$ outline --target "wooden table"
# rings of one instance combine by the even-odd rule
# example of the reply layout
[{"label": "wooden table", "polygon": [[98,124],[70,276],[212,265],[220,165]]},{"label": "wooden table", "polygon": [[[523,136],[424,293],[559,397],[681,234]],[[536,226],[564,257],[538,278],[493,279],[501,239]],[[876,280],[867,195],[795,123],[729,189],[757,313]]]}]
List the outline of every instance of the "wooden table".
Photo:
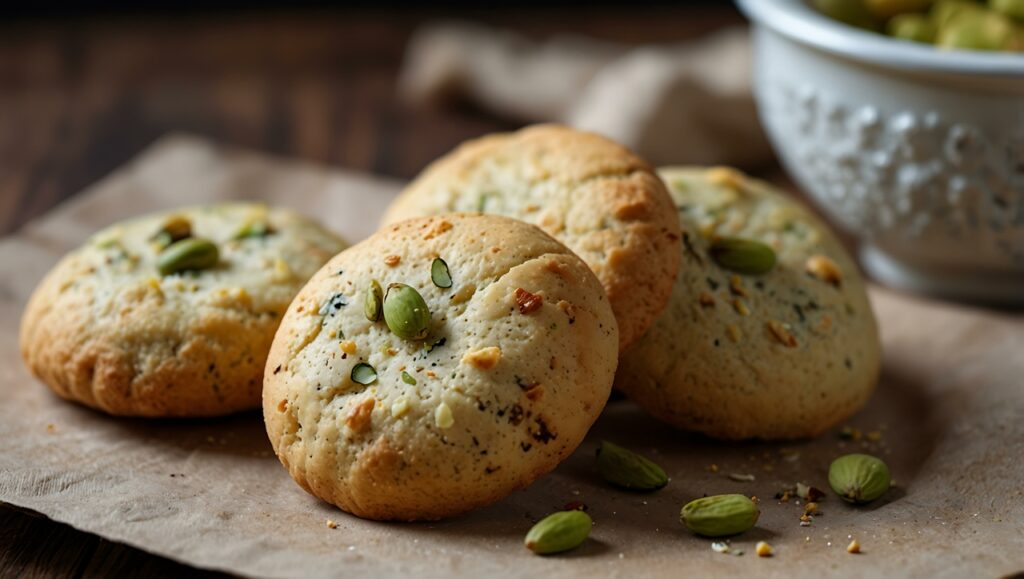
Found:
[{"label": "wooden table", "polygon": [[[581,33],[632,44],[679,41],[742,20],[732,7],[628,9],[481,11],[469,13],[311,11],[223,13],[208,16],[167,14],[97,17],[85,20],[3,22],[0,28],[0,233],[9,233],[109,173],[166,132],[187,131],[238,146],[407,179],[462,140],[484,133],[515,128],[515,124],[472,109],[412,110],[396,99],[395,80],[407,37],[422,22],[438,17],[463,17],[542,36],[557,32]],[[0,506],[0,576],[68,577],[129,574],[158,578],[197,571],[8,506]]]}]

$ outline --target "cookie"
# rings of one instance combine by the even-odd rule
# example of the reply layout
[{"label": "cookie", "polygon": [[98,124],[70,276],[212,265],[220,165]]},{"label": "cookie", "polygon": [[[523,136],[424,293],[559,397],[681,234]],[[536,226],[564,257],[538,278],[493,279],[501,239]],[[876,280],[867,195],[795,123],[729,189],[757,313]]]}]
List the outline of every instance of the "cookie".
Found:
[{"label": "cookie", "polygon": [[265,375],[263,408],[266,427],[276,454],[295,480],[310,493],[360,517],[388,520],[433,520],[495,502],[554,468],[577,447],[607,401],[614,376],[618,339],[616,322],[598,279],[576,255],[534,226],[501,216],[454,214],[409,220],[384,227],[372,237],[336,256],[303,288],[287,312],[272,347]]},{"label": "cookie", "polygon": [[813,436],[846,419],[865,404],[875,387],[880,365],[880,347],[875,319],[857,266],[825,224],[792,199],[766,185],[730,169],[665,168],[659,171],[674,197],[683,229],[682,258],[684,263],[667,308],[648,333],[622,356],[615,385],[652,415],[679,428],[725,439],[789,439]]},{"label": "cookie", "polygon": [[679,228],[666,187],[647,164],[622,146],[600,136],[555,125],[539,125],[514,133],[493,135],[467,142],[431,165],[409,185],[387,211],[383,223],[390,223],[410,217],[457,212],[481,212],[505,215],[533,223],[569,247],[590,266],[604,286],[619,325],[621,351],[645,332],[666,304],[679,266],[678,254]]},{"label": "cookie", "polygon": [[345,246],[339,239],[315,223],[291,211],[249,203],[232,203],[153,214],[109,227],[63,258],[35,289],[21,321],[20,342],[23,358],[30,371],[61,397],[116,415],[157,417],[178,416],[214,416],[260,406],[262,374],[273,336],[291,299],[314,272]]}]

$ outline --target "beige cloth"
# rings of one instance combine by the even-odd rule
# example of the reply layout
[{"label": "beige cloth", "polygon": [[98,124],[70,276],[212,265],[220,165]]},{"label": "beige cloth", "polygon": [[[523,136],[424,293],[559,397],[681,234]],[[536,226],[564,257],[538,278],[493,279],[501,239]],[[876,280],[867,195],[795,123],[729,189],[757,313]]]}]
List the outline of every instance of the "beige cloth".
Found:
[{"label": "beige cloth", "polygon": [[530,40],[513,32],[460,22],[442,22],[423,27],[410,39],[400,79],[401,94],[410,102],[436,104],[455,99],[466,99],[503,116],[524,122],[558,121],[605,135],[628,146],[656,165],[681,164],[728,164],[750,169],[765,165],[774,159],[767,141],[760,128],[751,89],[751,45],[746,29],[733,28],[693,41],[677,45],[632,48],[576,36],[557,36],[542,42]]},{"label": "beige cloth", "polygon": [[[18,354],[16,326],[30,290],[61,253],[112,221],[160,208],[243,196],[291,206],[320,218],[354,241],[368,235],[399,183],[221,149],[193,138],[162,140],[138,160],[0,244],[0,457],[0,499],[85,530],[199,567],[263,576],[430,577],[665,577],[722,575],[796,577],[846,576],[991,577],[1024,570],[1024,387],[1024,322],[1022,318],[939,304],[880,290],[871,293],[881,322],[885,354],[882,382],[869,407],[850,422],[864,431],[880,431],[880,443],[841,443],[832,432],[816,440],[785,444],[724,444],[669,430],[624,401],[611,403],[582,447],[552,474],[495,505],[456,519],[430,524],[388,524],[357,520],[302,492],[273,456],[257,412],[219,420],[150,421],[112,418],[60,400],[26,374]],[[862,509],[845,505],[830,494],[810,528],[799,526],[800,505],[772,500],[780,488],[802,481],[824,488],[830,459],[865,446],[889,462],[898,485],[882,499]],[[763,513],[756,529],[731,540],[733,548],[747,551],[742,557],[714,553],[710,541],[689,535],[677,522],[680,506],[692,498],[727,491],[760,496]],[[662,464],[673,479],[665,489],[652,494],[629,493],[607,487],[596,474],[593,453],[602,437],[632,447]],[[590,540],[573,552],[547,559],[531,555],[521,543],[533,521],[571,501],[584,501],[596,523]],[[754,544],[765,539],[777,550],[772,560],[753,556]],[[846,553],[850,535],[861,542],[863,555]],[[754,482],[732,481],[729,474],[754,474]]]}]

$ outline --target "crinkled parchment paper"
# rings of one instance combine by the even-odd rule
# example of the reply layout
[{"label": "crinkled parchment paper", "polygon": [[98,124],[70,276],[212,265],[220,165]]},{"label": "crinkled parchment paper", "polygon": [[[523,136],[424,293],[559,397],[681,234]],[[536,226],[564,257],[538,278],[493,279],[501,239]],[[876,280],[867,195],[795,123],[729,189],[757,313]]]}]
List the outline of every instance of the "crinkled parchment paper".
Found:
[{"label": "crinkled parchment paper", "polygon": [[[22,307],[34,285],[61,255],[103,225],[154,209],[227,198],[263,199],[296,208],[321,219],[354,242],[369,234],[399,184],[219,148],[193,138],[173,137],[159,142],[134,162],[0,244],[0,499],[95,534],[199,567],[263,576],[440,577],[545,577],[758,575],[791,577],[837,575],[996,576],[1024,570],[1024,318],[956,307],[877,290],[872,291],[886,347],[882,383],[868,408],[849,422],[866,433],[879,431],[879,441],[842,442],[833,431],[816,440],[787,444],[723,444],[674,431],[646,417],[625,400],[611,403],[582,447],[552,475],[492,506],[463,517],[432,524],[386,524],[355,519],[304,493],[272,455],[258,412],[219,420],[148,421],[111,418],[60,400],[26,374],[18,354],[17,327]],[[777,491],[800,480],[825,489],[827,466],[835,455],[864,448],[888,460],[897,486],[876,503],[857,509],[829,496],[810,527],[799,526],[802,505],[772,499]],[[756,529],[732,540],[732,550],[746,550],[742,556],[715,553],[709,541],[689,535],[678,523],[679,506],[694,497],[719,492],[751,493],[762,499],[762,517]],[[605,437],[642,451],[665,466],[673,481],[655,494],[636,494],[607,488],[594,471],[594,446]],[[521,540],[533,521],[573,500],[585,502],[597,525],[583,547],[559,557],[540,558],[523,549]],[[765,560],[752,554],[759,539],[774,545],[777,555]],[[851,556],[845,549],[852,536],[860,541],[864,553]],[[730,474],[755,475],[752,483],[732,480]]]}]

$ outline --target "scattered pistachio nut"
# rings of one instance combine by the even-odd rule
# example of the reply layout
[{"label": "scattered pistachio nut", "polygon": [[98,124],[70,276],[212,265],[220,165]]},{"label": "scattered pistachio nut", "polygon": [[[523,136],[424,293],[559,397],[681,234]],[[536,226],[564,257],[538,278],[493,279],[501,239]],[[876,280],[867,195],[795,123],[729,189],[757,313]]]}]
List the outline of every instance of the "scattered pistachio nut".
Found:
[{"label": "scattered pistachio nut", "polygon": [[245,223],[235,231],[231,239],[238,240],[250,238],[265,237],[274,232],[267,222],[262,220],[253,220]]},{"label": "scattered pistachio nut", "polygon": [[173,243],[168,246],[157,256],[157,269],[161,275],[169,275],[186,271],[194,271],[212,268],[219,262],[219,252],[217,246],[209,240],[189,237]]},{"label": "scattered pistachio nut", "polygon": [[451,288],[453,284],[447,263],[442,258],[438,257],[433,260],[431,267],[431,279],[435,286],[445,289]]},{"label": "scattered pistachio nut", "polygon": [[743,274],[756,275],[766,273],[772,269],[776,262],[776,256],[774,250],[769,246],[756,240],[734,237],[719,237],[712,240],[709,252],[713,260],[723,268]]},{"label": "scattered pistachio nut", "polygon": [[376,280],[372,280],[366,289],[366,293],[364,299],[364,313],[367,319],[372,322],[376,322],[380,320],[382,314],[383,302],[383,291],[380,283]]},{"label": "scattered pistachio nut", "polygon": [[450,407],[445,402],[441,402],[435,410],[434,417],[436,426],[442,429],[447,429],[454,425],[454,417]]},{"label": "scattered pistachio nut", "polygon": [[363,385],[369,385],[377,380],[377,373],[374,367],[366,363],[359,363],[354,366],[351,372],[350,376],[353,382]]},{"label": "scattered pistachio nut", "polygon": [[537,554],[544,555],[562,552],[575,548],[584,542],[589,535],[592,525],[592,518],[582,510],[568,510],[554,513],[544,518],[531,528],[525,538],[525,547]]},{"label": "scattered pistachio nut", "polygon": [[746,496],[739,494],[729,494],[704,497],[687,503],[681,510],[681,523],[696,534],[708,537],[718,537],[738,534],[748,530],[755,525],[759,517],[759,510],[755,502]]},{"label": "scattered pistachio nut", "polygon": [[408,285],[400,283],[391,283],[383,301],[382,311],[386,323],[391,332],[401,338],[408,340],[422,340],[428,336],[431,315],[427,305],[423,298],[416,289]]},{"label": "scattered pistachio nut", "polygon": [[852,503],[860,504],[870,502],[880,497],[889,489],[891,482],[890,472],[886,464],[876,457],[864,454],[850,454],[839,457],[832,462],[829,469],[829,482],[831,487],[842,499]]},{"label": "scattered pistachio nut", "polygon": [[406,371],[401,371],[401,378],[404,383],[411,385],[417,385],[417,380]]},{"label": "scattered pistachio nut", "polygon": [[659,465],[640,455],[613,443],[603,441],[597,451],[597,462],[599,471],[605,480],[619,487],[639,491],[651,491],[660,489],[667,485],[668,481],[667,474]]}]

